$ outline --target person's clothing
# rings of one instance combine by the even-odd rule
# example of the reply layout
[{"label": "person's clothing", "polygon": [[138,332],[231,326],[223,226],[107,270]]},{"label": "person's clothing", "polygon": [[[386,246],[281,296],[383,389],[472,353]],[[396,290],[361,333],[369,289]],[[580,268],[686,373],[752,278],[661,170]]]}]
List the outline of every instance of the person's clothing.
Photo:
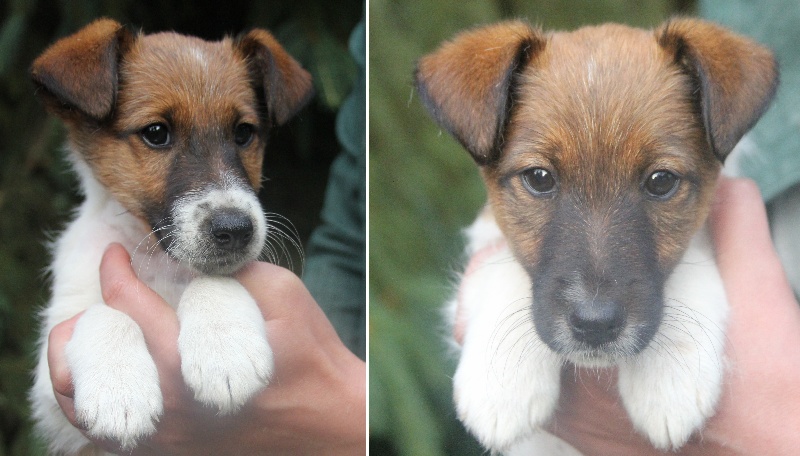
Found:
[{"label": "person's clothing", "polygon": [[307,261],[304,269],[303,280],[313,296],[326,313],[343,341],[355,354],[364,360],[366,355],[366,139],[366,79],[365,75],[366,49],[365,28],[363,19],[352,32],[349,43],[350,51],[359,67],[359,74],[352,92],[344,102],[337,117],[336,133],[343,150],[332,164],[321,217],[323,222],[313,233],[307,247]]}]

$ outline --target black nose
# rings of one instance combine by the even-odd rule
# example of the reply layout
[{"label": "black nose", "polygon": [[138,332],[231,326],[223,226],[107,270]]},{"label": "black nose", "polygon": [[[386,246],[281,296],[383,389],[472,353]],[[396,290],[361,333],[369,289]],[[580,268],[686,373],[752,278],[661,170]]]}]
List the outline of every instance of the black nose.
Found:
[{"label": "black nose", "polygon": [[236,211],[227,211],[223,210],[216,213],[210,218],[210,230],[212,238],[217,247],[227,250],[237,250],[246,247],[251,241],[253,234],[253,226],[251,218],[247,214]]},{"label": "black nose", "polygon": [[572,331],[576,339],[593,347],[597,347],[616,340],[624,325],[624,315],[621,306],[612,301],[594,301],[589,303],[583,303],[577,306],[569,319]]}]

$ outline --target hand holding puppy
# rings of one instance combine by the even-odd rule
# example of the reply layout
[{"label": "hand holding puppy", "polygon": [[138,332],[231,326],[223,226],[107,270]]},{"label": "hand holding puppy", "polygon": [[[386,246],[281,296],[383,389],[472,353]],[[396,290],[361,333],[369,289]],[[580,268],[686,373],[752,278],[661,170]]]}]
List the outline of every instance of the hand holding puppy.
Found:
[{"label": "hand holding puppy", "polygon": [[[164,402],[164,413],[157,425],[156,434],[141,442],[131,455],[224,454],[283,454],[316,453],[324,450],[326,454],[364,454],[365,409],[366,387],[365,364],[346,349],[323,313],[297,277],[282,268],[264,263],[254,263],[238,273],[237,278],[258,303],[264,317],[275,356],[275,372],[271,386],[259,394],[238,413],[232,416],[219,416],[215,410],[199,405],[182,379],[177,343],[178,321],[174,310],[135,276],[127,253],[118,245],[112,245],[106,252],[101,267],[101,282],[108,305],[129,315],[142,329],[150,352],[157,365]],[[71,336],[77,317],[56,326],[51,333],[48,353],[51,377],[59,404],[72,424],[76,426],[71,379],[64,356],[64,348]],[[107,451],[121,451],[116,443],[92,440]]]}]

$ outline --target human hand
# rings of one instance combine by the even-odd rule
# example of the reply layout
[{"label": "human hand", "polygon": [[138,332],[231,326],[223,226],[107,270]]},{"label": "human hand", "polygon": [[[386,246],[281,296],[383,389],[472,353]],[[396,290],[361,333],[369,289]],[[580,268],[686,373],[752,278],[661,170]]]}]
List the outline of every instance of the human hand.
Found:
[{"label": "human hand", "polygon": [[[747,180],[722,178],[710,218],[719,267],[731,308],[727,332],[726,355],[728,363],[721,399],[715,415],[706,424],[705,428],[677,453],[683,455],[794,455],[800,447],[800,435],[793,431],[800,428],[800,357],[791,349],[800,346],[800,308],[787,281],[771,242],[764,206],[755,183]],[[586,455],[636,455],[665,454],[654,449],[643,437],[636,433],[618,399],[615,374],[612,369],[600,371],[579,369],[564,371],[561,400],[550,430]]]},{"label": "human hand", "polygon": [[[107,249],[100,268],[101,286],[106,304],[127,314],[139,324],[158,369],[164,404],[164,411],[155,434],[140,442],[130,455],[275,454],[366,454],[366,385],[365,364],[345,348],[322,311],[296,276],[287,270],[265,263],[253,263],[237,274],[237,278],[257,302],[265,319],[269,341],[275,357],[275,373],[269,386],[234,415],[222,416],[196,402],[182,379],[177,342],[179,323],[174,310],[135,276],[127,252],[118,244]],[[74,330],[77,316],[56,326],[50,333],[48,357],[56,399],[70,422],[76,426],[71,377],[64,355],[64,349]],[[104,449],[113,452],[122,451],[115,442],[102,441],[86,436]]]}]

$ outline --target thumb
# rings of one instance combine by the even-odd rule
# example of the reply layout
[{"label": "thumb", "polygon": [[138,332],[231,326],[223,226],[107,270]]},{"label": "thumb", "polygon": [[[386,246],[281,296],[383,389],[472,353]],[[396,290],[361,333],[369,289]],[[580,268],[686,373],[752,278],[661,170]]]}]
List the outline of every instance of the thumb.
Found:
[{"label": "thumb", "polygon": [[148,342],[170,336],[177,338],[179,327],[177,316],[167,302],[137,277],[132,267],[130,256],[122,245],[114,243],[107,248],[103,256],[100,267],[100,278],[103,300],[108,306],[125,313],[133,319],[143,331],[145,338]]}]

